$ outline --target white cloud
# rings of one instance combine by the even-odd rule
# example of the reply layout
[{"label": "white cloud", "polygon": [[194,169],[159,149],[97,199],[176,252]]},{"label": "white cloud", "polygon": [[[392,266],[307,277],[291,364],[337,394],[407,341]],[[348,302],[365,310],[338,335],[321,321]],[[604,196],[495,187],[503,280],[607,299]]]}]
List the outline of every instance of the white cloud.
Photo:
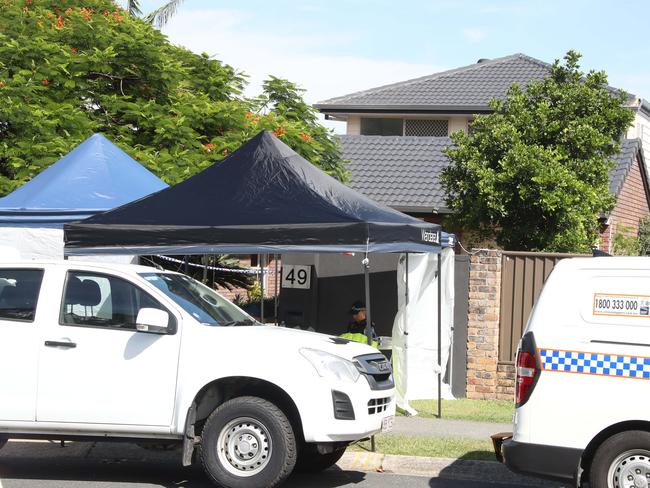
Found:
[{"label": "white cloud", "polygon": [[336,47],[340,51],[342,47],[355,41],[355,36],[342,34],[324,36],[317,33],[308,36],[277,31],[260,32],[247,26],[248,18],[244,13],[232,10],[179,11],[163,31],[173,43],[184,46],[195,52],[205,52],[250,75],[247,95],[259,94],[262,81],[270,75],[289,79],[306,90],[305,100],[310,103],[346,94],[441,71],[446,68],[432,64],[421,64],[385,59],[372,59],[350,55],[327,55],[328,48]]},{"label": "white cloud", "polygon": [[483,29],[473,28],[474,29],[466,28],[468,29],[463,29],[462,33],[464,38],[468,41],[474,43],[479,42],[483,40],[487,37],[487,31]]}]

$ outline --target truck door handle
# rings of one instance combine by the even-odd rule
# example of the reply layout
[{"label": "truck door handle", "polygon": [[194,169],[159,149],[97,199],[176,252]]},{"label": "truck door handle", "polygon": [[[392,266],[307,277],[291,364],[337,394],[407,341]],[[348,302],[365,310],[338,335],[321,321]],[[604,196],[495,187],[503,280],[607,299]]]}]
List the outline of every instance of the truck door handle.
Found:
[{"label": "truck door handle", "polygon": [[51,341],[46,341],[45,340],[44,345],[48,347],[59,347],[70,348],[74,348],[76,347],[76,343],[71,342]]}]

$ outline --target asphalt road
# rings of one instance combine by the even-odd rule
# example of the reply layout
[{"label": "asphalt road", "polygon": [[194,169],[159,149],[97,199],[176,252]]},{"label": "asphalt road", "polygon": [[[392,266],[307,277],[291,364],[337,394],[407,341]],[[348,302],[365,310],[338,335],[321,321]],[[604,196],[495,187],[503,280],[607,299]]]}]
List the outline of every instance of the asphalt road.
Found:
[{"label": "asphalt road", "polygon": [[[64,449],[53,443],[10,442],[0,453],[0,488],[42,488],[46,487],[67,488],[104,488],[108,486],[118,488],[214,488],[198,468],[181,468],[177,452],[154,452],[121,444],[107,444],[67,443]],[[401,488],[514,488],[515,485],[485,481],[465,481],[419,476],[406,476],[387,473],[371,473],[352,470],[345,471],[335,467],[317,475],[293,475],[284,486],[291,488],[307,487],[322,488],[341,488],[345,487],[366,488]]]}]

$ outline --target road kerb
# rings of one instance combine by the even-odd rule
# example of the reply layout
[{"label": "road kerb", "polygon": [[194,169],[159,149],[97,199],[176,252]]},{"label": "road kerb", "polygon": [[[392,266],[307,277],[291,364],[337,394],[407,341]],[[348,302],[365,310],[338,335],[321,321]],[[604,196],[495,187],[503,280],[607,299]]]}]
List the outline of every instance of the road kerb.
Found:
[{"label": "road kerb", "polygon": [[438,478],[505,483],[517,486],[539,486],[560,487],[561,483],[544,481],[536,478],[531,478],[515,474],[510,471],[503,465],[495,461],[485,461],[414,456],[384,455],[379,453],[359,452],[346,452],[337,465],[341,470],[371,471],[375,472],[379,471],[401,475],[422,476]]}]

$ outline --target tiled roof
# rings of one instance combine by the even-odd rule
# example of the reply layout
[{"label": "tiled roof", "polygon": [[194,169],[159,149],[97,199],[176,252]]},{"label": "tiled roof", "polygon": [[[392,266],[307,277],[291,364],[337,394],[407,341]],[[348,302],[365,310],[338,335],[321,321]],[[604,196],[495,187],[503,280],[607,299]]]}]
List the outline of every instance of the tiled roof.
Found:
[{"label": "tiled roof", "polygon": [[412,107],[436,109],[450,108],[459,109],[489,109],[488,102],[493,98],[503,98],[514,81],[524,87],[530,80],[539,80],[549,76],[551,65],[531,57],[519,53],[512,55],[494,59],[410,80],[326,100],[315,105],[320,110],[350,108],[403,108]]},{"label": "tiled roof", "polygon": [[621,190],[626,177],[630,170],[636,162],[636,156],[641,152],[642,144],[640,139],[624,139],[621,143],[621,150],[618,154],[614,156],[615,165],[614,169],[610,172],[610,177],[609,188],[610,192],[617,196]]},{"label": "tiled roof", "polygon": [[[451,145],[450,138],[422,137],[345,135],[340,137],[343,158],[349,160],[348,167],[351,173],[349,186],[376,201],[406,212],[428,212],[449,213],[445,200],[445,195],[439,180],[440,173],[449,163],[443,149]],[[614,157],[616,166],[610,173],[610,191],[616,195],[620,192],[624,181],[641,147],[641,141],[637,139],[624,139],[622,143],[622,151]]]},{"label": "tiled roof", "polygon": [[448,165],[448,160],[443,150],[451,144],[450,138],[393,136],[347,136],[340,136],[343,158],[350,161],[347,167],[352,174],[349,186],[376,201],[400,210],[412,212],[420,211],[425,212],[436,210],[441,213],[447,213],[444,194],[439,182],[438,177],[443,168]]}]

